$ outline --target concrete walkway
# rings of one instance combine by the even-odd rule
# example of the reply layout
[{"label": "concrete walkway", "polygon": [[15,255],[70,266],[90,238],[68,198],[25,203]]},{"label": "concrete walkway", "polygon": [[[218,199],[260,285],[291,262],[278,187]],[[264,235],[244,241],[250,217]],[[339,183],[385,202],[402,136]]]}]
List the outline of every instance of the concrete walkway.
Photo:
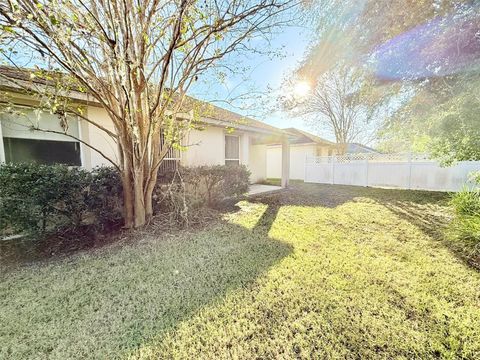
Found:
[{"label": "concrete walkway", "polygon": [[280,186],[267,185],[259,184],[251,184],[248,192],[248,196],[254,195],[276,191],[280,190],[283,188]]}]

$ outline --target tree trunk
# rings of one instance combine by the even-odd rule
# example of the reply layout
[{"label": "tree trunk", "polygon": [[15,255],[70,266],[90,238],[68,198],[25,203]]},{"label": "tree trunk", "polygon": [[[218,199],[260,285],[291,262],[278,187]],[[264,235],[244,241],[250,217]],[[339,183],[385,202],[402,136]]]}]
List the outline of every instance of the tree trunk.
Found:
[{"label": "tree trunk", "polygon": [[[147,224],[153,218],[153,193],[156,184],[158,167],[153,170],[138,161],[134,166],[130,166],[124,169],[122,176],[124,203],[124,218],[125,228],[138,228]],[[153,174],[147,177],[145,174],[151,173]],[[131,165],[131,162],[127,162],[126,165]]]},{"label": "tree trunk", "polygon": [[144,199],[144,172],[143,165],[138,161],[132,160],[127,154],[123,154],[126,160],[122,175],[122,179],[124,203],[124,227],[129,229],[143,227],[146,223],[146,211]]},{"label": "tree trunk", "polygon": [[135,179],[134,186],[134,228],[140,228],[146,224],[146,216],[145,205],[143,195],[143,185],[139,183],[139,181]]},{"label": "tree trunk", "polygon": [[131,175],[127,169],[124,174],[122,174],[123,197],[124,209],[124,228],[133,228],[134,224],[134,208],[133,203],[134,203],[133,199]]},{"label": "tree trunk", "polygon": [[346,143],[342,141],[338,145],[338,155],[345,155],[347,151],[347,147],[348,147],[347,143]]},{"label": "tree trunk", "polygon": [[150,221],[153,215],[153,202],[152,198],[154,187],[153,185],[144,191],[143,176],[138,176],[132,177],[130,171],[126,169],[124,174],[122,174],[123,195],[124,205],[124,228],[138,228],[144,226],[149,221]]},{"label": "tree trunk", "polygon": [[146,218],[146,222],[148,222],[152,219],[153,215],[153,193],[157,181],[158,169],[154,169],[153,173],[149,179],[149,180],[145,186],[144,196],[145,210]]}]

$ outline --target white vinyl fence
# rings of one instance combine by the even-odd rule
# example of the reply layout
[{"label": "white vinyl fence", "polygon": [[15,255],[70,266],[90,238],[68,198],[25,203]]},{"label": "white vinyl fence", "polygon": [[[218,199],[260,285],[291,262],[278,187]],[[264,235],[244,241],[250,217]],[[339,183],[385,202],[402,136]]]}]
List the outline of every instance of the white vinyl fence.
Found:
[{"label": "white vinyl fence", "polygon": [[442,167],[439,163],[424,156],[414,156],[407,154],[349,154],[344,156],[315,157],[307,156],[305,163],[305,182],[364,186],[409,189],[417,189],[441,191],[459,191],[464,185],[475,186],[469,182],[469,175],[475,171],[480,171],[480,161],[463,161],[449,167]]}]

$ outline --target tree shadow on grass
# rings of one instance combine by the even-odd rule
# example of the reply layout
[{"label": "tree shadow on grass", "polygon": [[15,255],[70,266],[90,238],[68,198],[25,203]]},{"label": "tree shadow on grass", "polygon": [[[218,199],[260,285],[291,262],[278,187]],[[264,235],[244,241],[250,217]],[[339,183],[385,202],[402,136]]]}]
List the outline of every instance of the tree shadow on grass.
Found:
[{"label": "tree shadow on grass", "polygon": [[121,234],[120,228],[110,230],[112,231],[107,234],[81,234],[81,233],[66,237],[56,236],[51,236],[44,239],[33,239],[29,237],[14,237],[10,239],[0,240],[0,267],[4,267],[8,269],[45,261],[54,260],[59,257],[67,257],[80,252],[100,248],[115,242]]},{"label": "tree shadow on grass", "polygon": [[424,233],[436,240],[441,240],[444,236],[444,231],[450,220],[448,214],[439,210],[435,203],[420,203],[409,201],[400,201],[383,202],[381,204],[400,218],[414,225]]},{"label": "tree shadow on grass", "polygon": [[264,194],[257,195],[252,198],[254,202],[261,202],[270,204],[307,206],[316,207],[320,206],[333,209],[346,203],[354,201],[360,201],[363,199],[370,199],[380,203],[387,203],[402,202],[420,205],[429,205],[444,204],[448,198],[447,193],[429,191],[388,189],[343,185],[335,185],[295,182],[286,190]]},{"label": "tree shadow on grass", "polygon": [[[458,259],[468,266],[480,272],[480,257],[478,254],[477,244],[474,242],[467,242],[456,239],[454,236],[448,234],[451,230],[450,226],[453,216],[446,207],[446,201],[436,202],[419,203],[405,201],[383,202],[385,207],[400,218],[408,222],[416,227],[440,245],[447,249]],[[445,201],[449,196],[445,195]]]},{"label": "tree shadow on grass", "polygon": [[153,338],[157,340],[204,307],[221,301],[230,292],[250,286],[270,268],[292,252],[291,246],[268,237],[268,232],[275,219],[279,208],[269,207],[260,217],[252,230],[227,222],[214,223],[210,228],[191,233],[183,232],[158,238],[148,237],[133,245],[100,249],[95,253],[82,254],[60,260],[36,264],[0,275],[0,317],[2,321],[0,357],[23,358],[34,357],[47,358],[113,358],[131,353]]},{"label": "tree shadow on grass", "polygon": [[289,189],[281,192],[255,196],[251,201],[271,205],[276,207],[288,205],[298,206],[319,207],[317,206],[333,209],[351,202],[373,202],[381,205],[401,219],[410,223],[441,246],[445,247],[458,259],[470,267],[480,270],[478,266],[480,259],[471,255],[477,253],[472,250],[449,240],[446,235],[447,228],[451,220],[451,215],[448,207],[449,193],[441,192],[414,190],[385,189],[342,185],[313,184],[298,182],[294,182]]}]

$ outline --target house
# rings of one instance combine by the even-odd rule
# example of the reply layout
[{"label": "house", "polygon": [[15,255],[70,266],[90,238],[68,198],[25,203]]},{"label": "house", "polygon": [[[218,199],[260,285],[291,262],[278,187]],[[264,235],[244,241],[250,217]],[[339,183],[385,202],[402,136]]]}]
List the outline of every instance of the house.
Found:
[{"label": "house", "polygon": [[[35,161],[48,164],[61,163],[92,169],[97,166],[110,165],[103,155],[114,160],[118,160],[117,147],[113,138],[86,120],[91,119],[114,133],[114,127],[107,113],[100,104],[84,93],[72,91],[68,95],[74,102],[83,105],[85,119],[72,115],[67,117],[66,124],[57,115],[44,112],[40,114],[35,111],[36,99],[24,91],[26,87],[33,92],[35,86],[49,86],[42,82],[32,85],[31,70],[8,67],[0,67],[0,90],[9,97],[9,103],[13,103],[22,113],[0,112],[0,162],[12,162]],[[170,151],[166,162],[178,162],[185,166],[228,164],[245,164],[251,172],[251,183],[258,182],[267,177],[267,146],[274,143],[279,145],[282,160],[279,165],[279,173],[282,180],[282,186],[287,186],[289,177],[289,142],[296,139],[295,135],[264,123],[200,101],[208,110],[200,119],[203,128],[190,131],[185,141],[188,146],[187,151]],[[32,130],[33,123],[38,128],[46,129],[54,132]],[[90,148],[85,144],[93,144],[102,154]],[[197,100],[189,97],[189,101],[200,102]]]}]

